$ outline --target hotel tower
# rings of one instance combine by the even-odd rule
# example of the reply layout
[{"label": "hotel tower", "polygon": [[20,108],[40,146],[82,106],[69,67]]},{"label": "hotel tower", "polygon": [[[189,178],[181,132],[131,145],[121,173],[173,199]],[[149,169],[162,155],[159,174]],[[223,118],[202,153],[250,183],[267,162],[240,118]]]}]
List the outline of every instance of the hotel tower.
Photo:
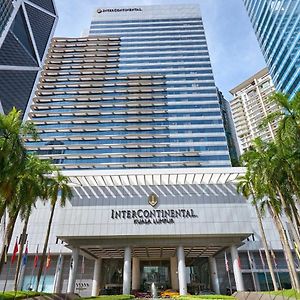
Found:
[{"label": "hotel tower", "polygon": [[[148,292],[153,282],[159,290],[178,289],[181,295],[209,290],[224,293],[229,285],[228,276],[237,290],[252,289],[259,284],[264,288],[264,279],[257,250],[261,247],[255,216],[247,203],[236,191],[235,180],[245,169],[231,167],[227,143],[200,11],[198,5],[174,5],[170,6],[149,6],[98,8],[93,15],[89,36],[77,38],[53,38],[35,97],[32,102],[29,118],[36,124],[40,138],[36,141],[27,139],[27,147],[44,159],[51,159],[69,179],[75,195],[64,207],[56,209],[50,240],[52,262],[44,278],[42,287],[44,291],[75,292],[85,295],[121,293],[128,294],[137,291]],[[23,289],[28,289],[36,275],[31,262],[37,247],[43,240],[50,211],[47,205],[39,203],[31,218],[28,234],[28,242],[31,255],[24,272],[21,284]],[[270,224],[267,230],[271,247],[278,250],[281,245]],[[224,254],[228,257],[228,274],[225,267]],[[249,256],[257,265],[249,266]]]}]

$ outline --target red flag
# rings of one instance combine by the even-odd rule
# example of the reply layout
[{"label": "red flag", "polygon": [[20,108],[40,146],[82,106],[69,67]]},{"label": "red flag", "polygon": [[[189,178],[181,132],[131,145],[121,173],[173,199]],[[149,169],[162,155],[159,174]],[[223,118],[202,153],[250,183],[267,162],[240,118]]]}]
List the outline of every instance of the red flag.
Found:
[{"label": "red flag", "polygon": [[47,270],[50,266],[51,260],[50,253],[50,249],[49,249],[47,258],[46,263],[46,268]]},{"label": "red flag", "polygon": [[11,264],[13,264],[16,258],[18,251],[18,247],[17,238],[16,240],[13,252],[13,254],[11,258]]},{"label": "red flag", "polygon": [[238,266],[240,270],[241,268],[241,263],[239,255],[238,257]]},{"label": "red flag", "polygon": [[38,264],[38,247],[37,245],[36,254],[34,258],[34,268],[36,268]]}]

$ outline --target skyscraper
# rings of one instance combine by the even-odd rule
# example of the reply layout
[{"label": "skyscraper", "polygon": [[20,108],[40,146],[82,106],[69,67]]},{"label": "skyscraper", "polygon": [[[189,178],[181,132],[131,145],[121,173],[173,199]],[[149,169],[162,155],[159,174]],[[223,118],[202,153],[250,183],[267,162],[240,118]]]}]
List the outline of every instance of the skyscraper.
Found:
[{"label": "skyscraper", "polygon": [[265,141],[271,141],[275,136],[277,126],[277,122],[273,122],[264,128],[261,127],[261,123],[269,114],[279,110],[279,107],[273,102],[268,101],[269,97],[275,92],[275,88],[267,68],[266,67],[234,88],[230,91],[233,96],[233,98],[230,104],[234,123],[239,141],[240,151],[243,152],[250,148],[252,140],[259,137]]},{"label": "skyscraper", "polygon": [[[202,21],[199,15],[199,9],[192,6],[180,6],[172,10],[173,16],[164,17],[160,5],[134,9],[120,8],[116,11],[108,9],[98,9],[93,18],[89,37],[74,39],[55,38],[51,46],[37,94],[34,100],[30,117],[39,126],[41,142],[28,143],[29,150],[39,149],[40,156],[53,159],[64,169],[91,168],[102,169],[106,168],[197,167],[226,167],[231,166],[225,134]],[[157,15],[162,15],[158,20]]]},{"label": "skyscraper", "polygon": [[25,111],[33,89],[38,74],[41,69],[47,46],[53,34],[57,18],[56,11],[52,0],[33,0],[29,1],[17,0],[5,0],[1,2],[0,11],[0,111],[6,113],[10,111],[12,107]]},{"label": "skyscraper", "polygon": [[[249,266],[239,267],[238,247],[254,232],[258,232],[255,216],[242,196],[236,192],[235,181],[245,170],[231,167],[217,91],[214,83],[200,11],[198,5],[172,5],[105,8],[99,8],[94,15],[89,36],[78,38],[53,38],[32,106],[29,117],[37,125],[40,141],[27,140],[27,146],[30,151],[37,151],[41,158],[52,159],[68,177],[74,196],[62,209],[57,206],[49,243],[53,265],[59,262],[58,253],[63,254],[64,267],[54,267],[45,274],[46,291],[80,292],[81,296],[98,295],[100,291],[128,294],[141,289],[148,291],[153,282],[161,289],[173,288],[184,295],[188,292],[199,293],[201,289],[211,289],[217,293],[226,291],[228,279],[224,263],[224,250],[230,258],[231,279],[239,291],[253,287]],[[30,253],[34,253],[40,241],[44,240],[50,204],[38,203],[31,216],[28,233]],[[29,256],[28,268],[24,271],[23,287],[29,287],[35,270],[31,269],[33,256]],[[252,243],[248,248],[247,241],[239,255],[247,261],[247,250],[258,250],[258,243]],[[277,248],[280,243],[272,235],[272,245]],[[84,261],[84,268],[77,268]],[[251,253],[257,259],[258,253]],[[14,235],[22,230],[17,228]]]},{"label": "skyscraper", "polygon": [[282,91],[293,96],[300,88],[300,2],[297,0],[286,0],[274,1],[262,0],[258,1],[252,0],[243,0],[258,40],[260,46],[276,88],[278,91]]}]

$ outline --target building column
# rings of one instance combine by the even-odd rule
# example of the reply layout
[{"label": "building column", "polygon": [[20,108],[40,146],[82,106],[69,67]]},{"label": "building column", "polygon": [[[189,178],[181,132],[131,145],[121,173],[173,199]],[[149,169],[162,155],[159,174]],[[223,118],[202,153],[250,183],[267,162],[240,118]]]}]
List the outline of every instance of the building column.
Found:
[{"label": "building column", "polygon": [[100,278],[101,272],[102,260],[103,259],[99,258],[97,260],[96,258],[94,265],[94,269],[92,285],[92,292],[91,296],[98,296],[100,287]]},{"label": "building column", "polygon": [[179,289],[180,295],[186,295],[187,293],[187,287],[186,274],[185,257],[184,250],[183,246],[178,246],[177,250],[178,266],[178,273],[179,285]]},{"label": "building column", "polygon": [[78,265],[79,249],[77,248],[73,248],[72,251],[71,261],[70,264],[69,277],[68,282],[67,293],[74,293],[75,289],[76,276],[77,272]]},{"label": "building column", "polygon": [[209,263],[211,278],[212,287],[213,291],[217,294],[220,294],[220,289],[218,276],[217,267],[216,258],[212,256],[210,256],[209,259]]},{"label": "building column", "polygon": [[126,246],[124,250],[124,258],[123,277],[123,294],[127,294],[128,295],[130,294],[131,280],[131,248],[130,246]]},{"label": "building column", "polygon": [[171,281],[171,285],[172,289],[178,290],[179,289],[178,278],[178,272],[177,257],[175,256],[171,257],[170,258],[170,265]]},{"label": "building column", "polygon": [[237,248],[235,245],[232,245],[231,248],[231,256],[233,265],[233,269],[236,286],[237,291],[244,291],[244,284],[241,270],[240,265],[238,253]]},{"label": "building column", "polygon": [[132,290],[139,290],[140,288],[140,262],[139,258],[135,257],[133,257],[132,260]]},{"label": "building column", "polygon": [[54,293],[61,293],[62,291],[62,280],[63,266],[64,256],[62,255],[58,257],[58,258],[55,275],[54,281],[54,285],[53,289]]}]

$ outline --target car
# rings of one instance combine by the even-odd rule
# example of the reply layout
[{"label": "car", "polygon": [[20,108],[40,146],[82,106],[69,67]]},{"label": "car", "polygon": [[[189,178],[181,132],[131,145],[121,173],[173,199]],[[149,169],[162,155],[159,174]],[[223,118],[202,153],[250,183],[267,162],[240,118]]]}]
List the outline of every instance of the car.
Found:
[{"label": "car", "polygon": [[175,298],[180,296],[179,291],[172,289],[168,289],[164,291],[160,294],[162,298]]}]

